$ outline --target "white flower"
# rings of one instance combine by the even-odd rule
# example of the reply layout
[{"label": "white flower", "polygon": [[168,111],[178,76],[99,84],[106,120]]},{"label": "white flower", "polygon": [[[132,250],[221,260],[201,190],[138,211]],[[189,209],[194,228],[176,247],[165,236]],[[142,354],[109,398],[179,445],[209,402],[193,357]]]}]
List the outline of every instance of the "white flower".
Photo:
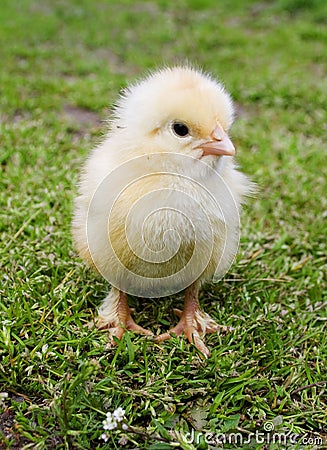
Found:
[{"label": "white flower", "polygon": [[109,411],[106,415],[106,420],[103,421],[103,429],[108,430],[112,430],[116,428],[117,426],[117,422],[113,416]]},{"label": "white flower", "polygon": [[43,345],[41,350],[44,355],[46,353],[48,348],[48,344],[45,344]]},{"label": "white flower", "polygon": [[122,424],[122,429],[126,431],[127,429],[128,431],[128,427],[129,428],[127,424],[123,423],[125,424]]},{"label": "white flower", "polygon": [[113,412],[113,417],[115,418],[117,422],[121,422],[124,418],[125,414],[125,410],[123,408],[119,407]]},{"label": "white flower", "polygon": [[117,423],[116,421],[110,422],[104,421],[103,424],[104,424],[103,429],[106,430],[112,430],[116,428],[117,427]]},{"label": "white flower", "polygon": [[0,407],[5,407],[5,399],[8,398],[8,393],[6,392],[0,392]]},{"label": "white flower", "polygon": [[[122,407],[118,407],[113,413],[109,412],[106,413],[106,419],[102,421],[103,425],[103,429],[106,430],[113,430],[117,428],[119,422],[122,422],[125,416],[125,411]],[[128,430],[128,426],[124,427],[124,423],[122,426],[124,430]],[[103,432],[103,436],[106,435],[107,437],[107,434]]]},{"label": "white flower", "polygon": [[106,443],[108,440],[108,435],[105,433],[103,433],[100,438],[104,440]]}]

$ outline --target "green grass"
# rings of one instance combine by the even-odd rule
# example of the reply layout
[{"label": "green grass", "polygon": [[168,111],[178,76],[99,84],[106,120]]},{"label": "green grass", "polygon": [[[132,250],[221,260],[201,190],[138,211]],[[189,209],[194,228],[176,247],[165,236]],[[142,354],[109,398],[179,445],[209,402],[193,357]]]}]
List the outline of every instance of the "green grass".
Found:
[{"label": "green grass", "polygon": [[[163,1],[106,0],[2,0],[0,8],[0,100],[1,140],[0,217],[1,244],[0,391],[10,393],[0,407],[0,448],[21,449],[209,448],[203,438],[205,432],[243,434],[264,432],[266,422],[273,422],[279,433],[293,433],[326,439],[326,181],[327,171],[325,146],[327,90],[326,64],[327,40],[326,1],[277,0],[273,2],[197,0]],[[205,363],[194,348],[177,337],[158,346],[144,337],[127,334],[117,347],[108,350],[106,333],[85,328],[108,289],[107,284],[84,267],[73,249],[70,232],[72,204],[81,163],[105,130],[102,123],[120,88],[153,67],[188,60],[203,67],[222,79],[238,105],[238,117],[232,131],[240,165],[260,186],[259,198],[251,200],[244,214],[239,256],[231,270],[219,284],[207,286],[200,296],[205,309],[219,322],[235,328],[229,333],[206,338],[213,355]],[[157,332],[175,321],[171,308],[182,300],[181,296],[155,302],[131,299],[138,323]],[[114,431],[106,445],[100,438],[105,412],[124,407],[129,424],[145,434],[120,434]],[[312,448],[288,442],[285,446],[275,443],[225,444],[223,448]],[[182,436],[196,430],[202,442],[184,443]]]}]

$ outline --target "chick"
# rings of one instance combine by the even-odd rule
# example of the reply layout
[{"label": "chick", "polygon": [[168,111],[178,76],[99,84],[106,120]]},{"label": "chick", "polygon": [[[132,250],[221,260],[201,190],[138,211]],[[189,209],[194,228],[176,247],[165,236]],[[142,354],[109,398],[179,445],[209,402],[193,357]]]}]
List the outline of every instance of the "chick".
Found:
[{"label": "chick", "polygon": [[127,294],[151,298],[163,297],[185,290],[184,311],[174,310],[179,318],[178,324],[169,331],[154,338],[159,342],[182,333],[207,357],[209,352],[202,339],[206,333],[216,332],[220,327],[211,317],[200,309],[198,298],[199,289],[204,282],[221,278],[227,271],[236,255],[239,239],[239,215],[243,198],[251,193],[252,185],[246,176],[236,169],[233,159],[235,148],[227,133],[233,121],[232,100],[221,84],[208,75],[189,67],[163,68],[124,90],[115,107],[109,123],[109,131],[100,144],[93,150],[82,171],[73,220],[73,237],[80,257],[111,283],[112,287],[99,309],[95,325],[109,330],[111,335],[121,339],[126,329],[152,336],[152,332],[134,323],[128,303]]}]

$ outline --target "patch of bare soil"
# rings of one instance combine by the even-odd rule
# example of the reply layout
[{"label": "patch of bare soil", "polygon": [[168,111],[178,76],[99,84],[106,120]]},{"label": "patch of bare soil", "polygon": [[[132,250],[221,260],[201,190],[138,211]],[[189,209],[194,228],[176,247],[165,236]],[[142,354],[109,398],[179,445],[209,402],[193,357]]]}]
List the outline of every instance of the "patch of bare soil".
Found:
[{"label": "patch of bare soil", "polygon": [[90,110],[69,104],[65,104],[63,107],[64,114],[70,119],[74,122],[86,126],[86,125],[90,127],[99,126],[101,122],[100,118],[98,114]]},{"label": "patch of bare soil", "polygon": [[[22,449],[24,445],[25,445],[31,442],[29,440],[19,435],[16,429],[16,423],[13,415],[9,409],[5,409],[0,416],[0,450],[6,450],[8,447],[11,450],[17,450]],[[10,441],[10,447],[6,446]]]}]

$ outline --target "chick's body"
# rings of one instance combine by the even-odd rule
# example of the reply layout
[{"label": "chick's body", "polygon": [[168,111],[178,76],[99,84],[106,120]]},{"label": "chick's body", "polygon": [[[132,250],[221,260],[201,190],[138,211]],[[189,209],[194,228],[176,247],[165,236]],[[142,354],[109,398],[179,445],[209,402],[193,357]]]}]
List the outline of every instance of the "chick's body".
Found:
[{"label": "chick's body", "polygon": [[[243,198],[250,190],[250,184],[246,177],[236,169],[232,159],[234,148],[226,133],[232,121],[233,110],[230,98],[221,85],[202,73],[190,68],[178,67],[157,72],[127,90],[118,102],[108,135],[92,153],[85,165],[75,206],[73,233],[76,246],[82,258],[103,275],[114,286],[98,312],[97,326],[106,328],[120,338],[126,328],[151,334],[133,322],[127,303],[126,292],[139,296],[158,297],[172,294],[186,289],[184,313],[177,311],[181,321],[171,331],[179,335],[183,332],[205,355],[209,353],[199,336],[217,329],[218,325],[198,308],[197,295],[201,283],[214,277],[219,278],[227,271],[237,251],[240,207]],[[169,338],[169,333],[164,333],[158,340]]]}]

